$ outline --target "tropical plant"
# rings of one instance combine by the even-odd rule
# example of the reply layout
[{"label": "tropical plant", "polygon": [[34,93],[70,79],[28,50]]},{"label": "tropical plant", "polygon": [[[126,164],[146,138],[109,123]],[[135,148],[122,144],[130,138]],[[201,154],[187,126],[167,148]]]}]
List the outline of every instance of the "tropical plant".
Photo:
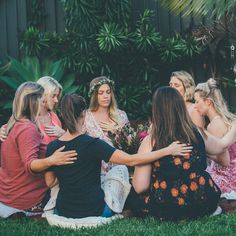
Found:
[{"label": "tropical plant", "polygon": [[[63,88],[64,93],[71,93],[75,92],[80,88],[75,83],[76,79],[74,74],[70,74],[66,75],[62,65],[61,61],[52,62],[49,60],[44,60],[41,64],[38,58],[34,57],[26,57],[20,62],[14,58],[10,58],[10,60],[4,67],[6,68],[3,73],[0,77],[0,81],[6,85],[12,90],[16,90],[19,85],[25,82],[30,81],[37,81],[40,77],[45,76],[50,76],[60,82]],[[11,101],[7,101],[3,106],[4,110],[5,109],[10,107]]]},{"label": "tropical plant", "polygon": [[22,41],[20,45],[20,48],[25,50],[26,55],[31,56],[37,56],[41,54],[39,53],[46,49],[49,48],[49,39],[44,36],[47,35],[43,33],[38,29],[34,27],[29,27],[24,33],[22,36]]},{"label": "tropical plant", "polygon": [[[128,112],[130,119],[140,119],[147,118],[149,115],[151,100],[151,90],[149,85],[154,85],[163,81],[160,80],[167,78],[162,73],[166,73],[165,66],[168,62],[168,70],[170,70],[175,63],[192,58],[199,53],[196,41],[180,37],[180,36],[168,38],[161,37],[156,27],[154,19],[154,12],[148,9],[141,12],[137,19],[133,18],[134,5],[132,0],[103,0],[99,1],[69,0],[71,1],[60,0],[65,12],[65,30],[64,34],[39,32],[40,26],[37,28],[29,28],[22,37],[23,40],[21,46],[26,55],[37,55],[43,62],[45,57],[53,60],[59,60],[67,72],[76,72],[81,79],[79,85],[78,92],[84,96],[87,95],[87,86],[90,80],[95,77],[100,75],[104,75],[108,76],[114,80],[119,88],[117,92],[119,106]],[[133,84],[137,85],[135,90]]]},{"label": "tropical plant", "polygon": [[125,29],[120,28],[118,24],[112,23],[104,23],[103,27],[100,30],[97,39],[99,47],[102,51],[109,52],[110,52],[113,50],[118,50],[125,47],[127,39],[127,36],[125,32]]},{"label": "tropical plant", "polygon": [[146,52],[151,50],[155,50],[160,44],[161,40],[161,36],[160,35],[157,31],[153,24],[152,19],[154,15],[154,12],[149,10],[150,9],[145,9],[142,15],[140,15],[140,17],[136,25],[136,30],[133,35],[134,39],[133,40],[136,45],[137,49],[141,51],[142,52]]},{"label": "tropical plant", "polygon": [[205,16],[207,15],[211,17],[211,18],[215,18],[219,19],[224,16],[226,15],[231,18],[235,17],[236,1],[234,0],[226,0],[228,1],[221,0],[215,1],[217,0],[194,0],[196,1],[190,0],[160,0],[162,4],[172,11],[178,14],[182,13],[184,15],[182,16],[191,15],[201,15]]}]

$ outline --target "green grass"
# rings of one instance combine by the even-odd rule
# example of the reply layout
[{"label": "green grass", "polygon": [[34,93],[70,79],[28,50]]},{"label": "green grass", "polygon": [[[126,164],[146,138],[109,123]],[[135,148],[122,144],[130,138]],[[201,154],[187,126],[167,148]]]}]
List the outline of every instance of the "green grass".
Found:
[{"label": "green grass", "polygon": [[75,230],[63,229],[49,226],[45,220],[0,220],[0,236],[28,236],[41,235],[46,236],[51,235],[56,236],[61,235],[66,236],[73,235],[109,235],[109,236],[113,235],[117,236],[124,235],[135,235],[150,236],[154,235],[169,236],[186,236],[209,235],[220,236],[229,235],[236,236],[236,214],[226,214],[226,215],[211,217],[207,217],[193,221],[183,221],[179,223],[161,222],[152,218],[143,219],[145,220],[135,218],[123,219],[115,221],[110,224],[98,227],[99,228],[86,228]]}]

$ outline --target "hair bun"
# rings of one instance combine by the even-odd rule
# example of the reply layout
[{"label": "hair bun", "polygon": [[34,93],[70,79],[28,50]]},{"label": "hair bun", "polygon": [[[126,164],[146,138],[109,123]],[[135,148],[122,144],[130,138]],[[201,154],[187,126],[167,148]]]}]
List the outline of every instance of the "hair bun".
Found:
[{"label": "hair bun", "polygon": [[210,89],[217,89],[218,88],[217,83],[217,81],[215,79],[211,78],[209,79],[208,79],[207,83]]}]

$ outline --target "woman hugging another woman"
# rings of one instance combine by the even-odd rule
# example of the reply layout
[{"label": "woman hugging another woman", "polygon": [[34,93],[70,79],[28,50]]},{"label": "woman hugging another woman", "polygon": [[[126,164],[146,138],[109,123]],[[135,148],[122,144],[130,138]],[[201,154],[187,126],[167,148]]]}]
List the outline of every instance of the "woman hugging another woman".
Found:
[{"label": "woman hugging another woman", "polygon": [[13,103],[13,108],[12,115],[6,126],[6,137],[5,141],[0,143],[1,158],[0,175],[0,217],[4,218],[19,213],[26,215],[38,214],[42,214],[43,208],[48,198],[47,194],[48,188],[45,183],[44,178],[42,173],[51,166],[56,165],[64,165],[73,163],[77,155],[75,151],[66,152],[62,152],[63,147],[53,153],[47,158],[45,158],[46,146],[38,124],[38,118],[42,101],[43,101],[44,89],[40,84],[32,82],[26,82],[17,89]]},{"label": "woman hugging another woman", "polygon": [[[236,120],[236,116],[230,112],[229,112],[220,90],[217,85],[216,81],[213,79],[209,79],[207,82],[198,84],[195,90],[196,109],[198,110],[200,114],[207,116],[209,118],[210,122],[207,127],[208,132],[218,137],[222,137],[231,129],[232,125]],[[212,160],[211,164],[208,170],[214,180],[220,188],[222,192],[222,197],[225,197],[227,199],[236,200],[236,142],[228,148],[229,156],[221,155],[213,156],[209,156]]]},{"label": "woman hugging another woman", "polygon": [[[61,216],[76,218],[82,218],[90,216],[101,216],[108,217],[112,215],[113,211],[118,213],[122,212],[125,200],[129,192],[129,188],[116,189],[115,191],[108,191],[104,194],[106,187],[106,177],[115,170],[117,166],[111,169],[105,178],[104,184],[101,184],[101,161],[110,162],[116,164],[127,165],[131,166],[149,163],[167,155],[183,155],[191,150],[191,147],[187,147],[183,144],[174,143],[157,151],[144,154],[138,154],[130,155],[120,150],[116,149],[101,139],[92,137],[84,133],[83,129],[86,116],[86,108],[85,99],[75,94],[70,95],[66,95],[62,100],[61,108],[62,116],[66,129],[66,133],[59,138],[48,145],[47,156],[49,156],[58,148],[65,146],[65,150],[71,150],[76,149],[79,157],[71,166],[52,167],[45,175],[47,185],[51,187],[56,184],[58,179],[60,189],[56,202],[56,213]],[[108,100],[103,102],[108,104]],[[115,181],[118,176],[114,176]]]}]

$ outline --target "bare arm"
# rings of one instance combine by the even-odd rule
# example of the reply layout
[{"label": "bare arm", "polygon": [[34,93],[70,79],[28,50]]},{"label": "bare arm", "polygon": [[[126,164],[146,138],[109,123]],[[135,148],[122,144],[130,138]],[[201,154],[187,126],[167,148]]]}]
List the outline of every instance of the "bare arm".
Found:
[{"label": "bare arm", "polygon": [[112,155],[110,159],[110,162],[118,164],[122,164],[130,166],[140,165],[143,164],[147,164],[166,156],[171,155],[185,155],[190,152],[191,152],[192,147],[190,147],[185,144],[181,144],[177,141],[175,142],[174,142],[170,145],[169,146],[156,151],[145,153],[140,153],[131,155],[124,152],[120,150],[116,150]]},{"label": "bare arm", "polygon": [[[230,164],[230,158],[228,150],[220,148],[220,145],[218,148],[217,144],[211,143],[209,142],[214,142],[214,137],[216,141],[216,137],[217,138],[219,139],[223,137],[227,131],[227,127],[226,126],[221,119],[215,119],[208,127],[208,134],[207,132],[208,137],[205,143],[206,149],[209,154],[212,154],[208,157],[219,164],[223,166],[229,166]],[[212,156],[212,155],[216,155],[217,156]],[[210,135],[211,133],[211,137]]]},{"label": "bare arm", "polygon": [[52,155],[47,158],[43,159],[36,159],[32,161],[30,167],[32,171],[36,173],[41,172],[47,169],[52,166],[56,166],[63,165],[73,164],[76,159],[77,159],[77,154],[75,150],[63,152],[61,151],[66,147],[64,146],[55,151]]},{"label": "bare arm", "polygon": [[50,188],[54,187],[57,183],[58,185],[58,180],[55,174],[53,174],[55,173],[51,171],[47,171],[44,176],[45,178],[46,185]]},{"label": "bare arm", "polygon": [[200,115],[198,111],[194,109],[191,114],[191,118],[193,123],[198,127],[200,128],[204,128],[205,126],[205,122],[204,117]]},{"label": "bare arm", "polygon": [[[147,164],[145,165],[135,166],[134,175],[132,180],[132,184],[136,192],[139,193],[143,192],[149,188],[151,175],[152,168],[151,164]],[[152,149],[150,140],[150,136],[147,136],[142,142],[139,148],[138,153],[146,153],[151,151]]]}]

